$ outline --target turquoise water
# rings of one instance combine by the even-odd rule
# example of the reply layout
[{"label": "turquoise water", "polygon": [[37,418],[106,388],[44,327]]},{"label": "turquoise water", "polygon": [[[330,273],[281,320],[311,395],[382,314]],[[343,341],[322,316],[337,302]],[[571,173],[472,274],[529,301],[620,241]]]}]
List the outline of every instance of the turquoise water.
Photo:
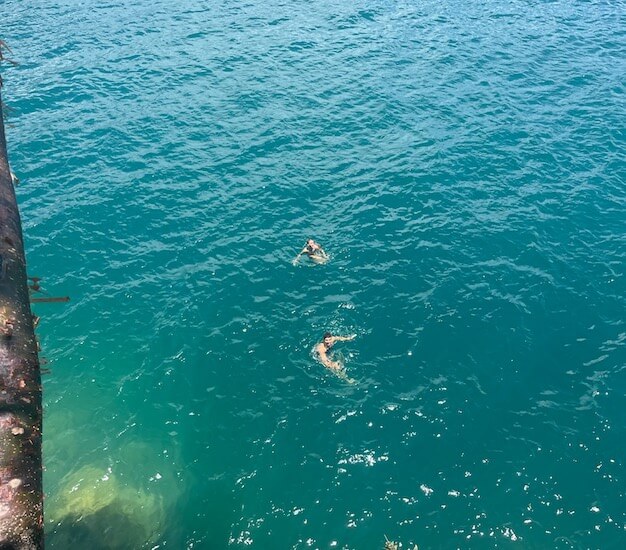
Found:
[{"label": "turquoise water", "polygon": [[[5,102],[12,108],[7,129],[11,163],[18,176],[29,273],[41,277],[49,295],[71,295],[70,304],[36,304],[41,344],[51,372],[44,377],[44,447],[48,548],[310,548],[380,549],[386,536],[408,548],[622,548],[626,542],[626,326],[626,181],[625,140],[626,10],[623,2],[533,1],[263,1],[18,1],[4,1],[2,32],[20,66],[3,68]],[[335,348],[354,384],[347,384],[317,363],[310,350],[326,330],[358,337]],[[320,241],[332,257],[328,265],[290,264],[308,236]]]}]

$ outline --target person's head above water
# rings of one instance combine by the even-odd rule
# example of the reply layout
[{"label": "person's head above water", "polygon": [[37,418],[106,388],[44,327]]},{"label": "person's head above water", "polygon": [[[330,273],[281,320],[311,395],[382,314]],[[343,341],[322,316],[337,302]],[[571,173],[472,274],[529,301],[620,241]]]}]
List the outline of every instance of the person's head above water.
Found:
[{"label": "person's head above water", "polygon": [[331,333],[329,332],[325,332],[323,336],[323,342],[328,348],[333,342],[333,337]]}]

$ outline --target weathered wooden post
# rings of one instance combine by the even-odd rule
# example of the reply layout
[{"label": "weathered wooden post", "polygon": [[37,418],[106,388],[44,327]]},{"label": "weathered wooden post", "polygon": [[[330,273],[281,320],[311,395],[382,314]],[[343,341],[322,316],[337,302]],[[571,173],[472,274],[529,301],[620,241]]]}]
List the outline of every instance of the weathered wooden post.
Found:
[{"label": "weathered wooden post", "polygon": [[0,550],[43,549],[43,506],[41,440],[42,413],[40,369],[28,288],[21,223],[8,161],[1,100],[0,97]]}]

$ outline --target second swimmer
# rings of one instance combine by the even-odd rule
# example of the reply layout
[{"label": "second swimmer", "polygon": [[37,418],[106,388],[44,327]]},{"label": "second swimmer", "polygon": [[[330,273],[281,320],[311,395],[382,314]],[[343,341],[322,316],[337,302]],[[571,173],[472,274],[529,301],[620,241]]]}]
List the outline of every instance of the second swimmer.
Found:
[{"label": "second swimmer", "polygon": [[318,264],[322,264],[327,262],[329,258],[328,254],[324,251],[320,244],[316,242],[312,239],[308,239],[303,249],[299,253],[293,261],[293,265],[296,265],[302,255],[307,255],[313,262]]}]

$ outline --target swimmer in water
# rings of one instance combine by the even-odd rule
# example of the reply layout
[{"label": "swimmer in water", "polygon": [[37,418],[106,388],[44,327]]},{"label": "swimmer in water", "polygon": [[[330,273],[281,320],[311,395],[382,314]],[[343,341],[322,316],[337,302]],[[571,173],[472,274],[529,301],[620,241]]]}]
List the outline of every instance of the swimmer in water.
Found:
[{"label": "swimmer in water", "polygon": [[352,341],[357,335],[343,336],[334,336],[330,333],[326,332],[323,337],[323,340],[315,346],[314,350],[322,364],[328,368],[339,374],[343,374],[345,377],[345,370],[342,364],[337,361],[333,361],[328,357],[328,353],[337,341]]},{"label": "swimmer in water", "polygon": [[328,261],[329,257],[326,252],[322,249],[321,245],[312,239],[308,239],[304,247],[292,262],[294,266],[297,264],[301,256],[306,254],[313,262],[318,264],[322,264]]}]

